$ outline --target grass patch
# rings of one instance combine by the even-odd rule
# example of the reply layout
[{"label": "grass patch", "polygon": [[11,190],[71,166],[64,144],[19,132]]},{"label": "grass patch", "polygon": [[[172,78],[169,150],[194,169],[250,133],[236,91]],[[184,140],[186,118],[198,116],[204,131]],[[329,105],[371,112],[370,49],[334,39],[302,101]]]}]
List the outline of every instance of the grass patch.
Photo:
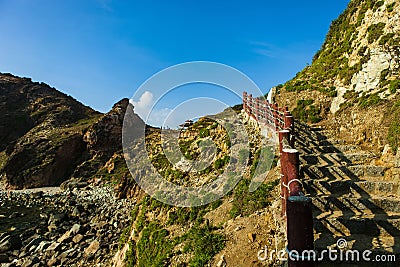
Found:
[{"label": "grass patch", "polygon": [[292,111],[293,116],[301,121],[306,122],[316,123],[322,120],[321,116],[320,115],[320,109],[313,105],[314,100],[310,99],[306,100],[299,100],[298,99],[296,108]]},{"label": "grass patch", "polygon": [[260,209],[264,208],[270,204],[269,198],[270,194],[274,187],[279,184],[279,180],[271,181],[267,183],[263,183],[258,189],[253,192],[249,192],[249,187],[251,180],[243,178],[236,186],[234,189],[234,195],[233,204],[232,208],[230,212],[230,215],[233,219],[239,215],[246,216],[251,214]]},{"label": "grass patch", "polygon": [[391,82],[390,80],[389,89],[390,93],[392,94],[396,93],[396,91],[400,89],[400,80],[392,80]]},{"label": "grass patch", "polygon": [[208,223],[207,225],[201,227],[197,225],[190,229],[188,233],[184,235],[185,243],[184,252],[193,252],[194,256],[189,263],[189,267],[200,267],[204,266],[220,251],[224,248],[225,238],[223,235],[214,232],[215,228],[210,227]]},{"label": "grass patch", "polygon": [[174,242],[168,238],[169,232],[156,222],[151,222],[148,226],[143,229],[141,238],[137,244],[137,267],[152,267],[167,266],[168,264],[167,260],[170,256],[172,254],[172,250],[174,246]]},{"label": "grass patch", "polygon": [[391,117],[387,137],[388,142],[394,152],[395,153],[396,153],[400,145],[400,101],[397,101],[392,107],[389,114],[391,114],[390,117]]},{"label": "grass patch", "polygon": [[367,41],[368,39],[368,43],[372,43],[376,40],[380,38],[383,34],[383,30],[386,24],[382,22],[378,22],[380,23],[370,25],[367,30],[368,34]]},{"label": "grass patch", "polygon": [[387,6],[386,8],[387,12],[391,13],[392,11],[393,13],[394,7],[396,4],[396,2],[394,2],[388,5]]},{"label": "grass patch", "polygon": [[383,100],[379,97],[378,93],[374,93],[374,94],[367,95],[363,95],[359,98],[358,103],[359,107],[364,108],[365,108],[380,104],[382,101]]}]

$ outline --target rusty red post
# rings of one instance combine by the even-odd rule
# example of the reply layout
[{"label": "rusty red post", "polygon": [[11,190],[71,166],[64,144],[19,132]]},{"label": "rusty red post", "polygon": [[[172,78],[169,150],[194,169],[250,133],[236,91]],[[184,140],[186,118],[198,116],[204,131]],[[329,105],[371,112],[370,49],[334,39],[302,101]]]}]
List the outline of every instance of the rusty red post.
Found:
[{"label": "rusty red post", "polygon": [[286,174],[288,183],[287,184],[289,192],[289,195],[292,196],[299,195],[302,190],[302,186],[300,181],[299,178],[299,152],[295,149],[291,149],[283,148],[282,153],[283,154],[285,154],[286,160],[285,172]]},{"label": "rusty red post", "polygon": [[281,180],[280,178],[281,186],[281,201],[282,207],[281,214],[283,217],[286,216],[286,204],[287,198],[289,194],[287,186],[287,176],[286,172],[287,160],[287,153],[285,153],[282,151],[280,159],[281,167]]},{"label": "rusty red post", "polygon": [[275,103],[273,105],[273,112],[275,127],[277,131],[279,128],[278,113],[278,105],[279,104]]},{"label": "rusty red post", "polygon": [[287,129],[289,129],[293,134],[294,126],[294,117],[289,113],[287,116],[285,113],[284,120],[284,128]]},{"label": "rusty red post", "polygon": [[[289,196],[286,203],[287,213],[287,234],[288,244],[287,248],[288,256],[288,267],[314,267],[314,264],[316,256],[314,249],[313,222],[311,203],[311,199],[302,195],[302,196]],[[303,252],[307,250],[307,253]]]}]

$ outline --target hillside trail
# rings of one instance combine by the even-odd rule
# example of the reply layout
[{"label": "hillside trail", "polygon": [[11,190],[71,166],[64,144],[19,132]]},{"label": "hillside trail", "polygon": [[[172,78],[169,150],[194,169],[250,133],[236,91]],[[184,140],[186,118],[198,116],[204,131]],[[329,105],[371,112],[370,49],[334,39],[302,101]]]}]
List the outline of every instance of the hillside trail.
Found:
[{"label": "hillside trail", "polygon": [[[314,127],[301,123],[296,123],[296,148],[300,153],[300,173],[307,196],[312,197],[314,224],[315,246],[318,251],[328,248],[337,248],[336,241],[343,237],[346,241],[346,249],[355,249],[360,251],[371,250],[373,254],[396,255],[398,260],[400,252],[400,182],[398,176],[399,166],[389,166],[380,162],[379,157],[355,144],[347,141],[337,139],[333,132],[320,126]],[[379,266],[398,266],[393,263],[379,263]],[[368,266],[373,266],[369,262]]]}]

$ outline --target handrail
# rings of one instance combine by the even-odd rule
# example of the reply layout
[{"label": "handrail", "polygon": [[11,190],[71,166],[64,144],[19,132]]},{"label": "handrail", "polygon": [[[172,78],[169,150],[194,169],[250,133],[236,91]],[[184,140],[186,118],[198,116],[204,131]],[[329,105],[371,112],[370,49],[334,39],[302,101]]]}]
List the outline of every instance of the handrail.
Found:
[{"label": "handrail", "polygon": [[[311,200],[304,196],[299,169],[299,152],[295,148],[295,122],[294,118],[289,111],[288,107],[280,108],[277,103],[269,103],[267,99],[255,98],[243,91],[243,109],[249,116],[253,118],[259,123],[278,131],[281,172],[281,201],[282,209],[281,216],[286,219],[286,232],[288,244],[287,248],[289,252],[295,251],[301,254],[305,250],[314,250],[313,223],[311,204]],[[301,266],[310,267],[314,266],[313,260],[301,258],[296,260],[289,257],[288,262],[289,267]]]}]

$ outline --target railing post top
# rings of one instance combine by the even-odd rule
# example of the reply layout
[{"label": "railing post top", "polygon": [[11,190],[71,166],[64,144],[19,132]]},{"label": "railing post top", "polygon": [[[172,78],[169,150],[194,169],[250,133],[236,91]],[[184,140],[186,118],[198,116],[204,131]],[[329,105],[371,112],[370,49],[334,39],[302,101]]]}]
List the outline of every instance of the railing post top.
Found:
[{"label": "railing post top", "polygon": [[293,154],[298,153],[298,150],[296,149],[289,148],[285,148],[281,151],[284,153],[286,153]]},{"label": "railing post top", "polygon": [[287,200],[291,202],[303,203],[307,203],[311,202],[311,198],[304,196],[305,195],[302,195],[298,196],[289,196]]}]

